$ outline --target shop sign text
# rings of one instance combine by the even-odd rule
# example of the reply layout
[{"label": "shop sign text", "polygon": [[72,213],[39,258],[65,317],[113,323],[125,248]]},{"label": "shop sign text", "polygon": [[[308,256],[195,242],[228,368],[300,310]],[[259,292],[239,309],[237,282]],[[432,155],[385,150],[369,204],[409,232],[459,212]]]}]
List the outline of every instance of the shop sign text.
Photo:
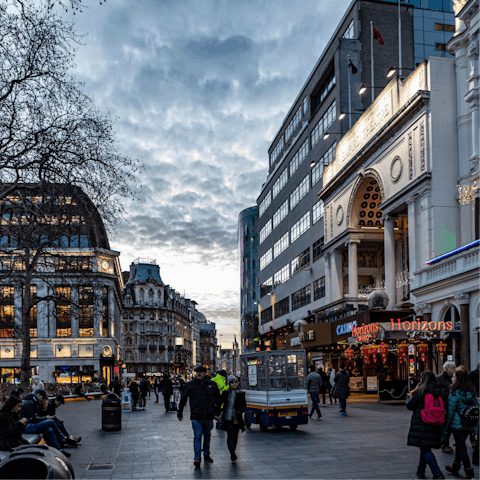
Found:
[{"label": "shop sign text", "polygon": [[358,322],[355,321],[347,323],[340,325],[339,324],[336,328],[336,333],[337,335],[341,335],[346,334],[352,332],[353,328],[356,327],[357,323]]},{"label": "shop sign text", "polygon": [[391,318],[391,331],[439,331],[437,330],[446,331],[453,331],[453,325],[451,321],[443,322],[445,321],[423,321],[419,319],[415,321],[401,321],[401,319],[395,319]]},{"label": "shop sign text", "polygon": [[378,322],[370,324],[364,324],[359,327],[354,327],[352,332],[352,336],[356,337],[355,341],[358,342],[368,341],[372,338],[376,337],[376,333],[379,331]]}]

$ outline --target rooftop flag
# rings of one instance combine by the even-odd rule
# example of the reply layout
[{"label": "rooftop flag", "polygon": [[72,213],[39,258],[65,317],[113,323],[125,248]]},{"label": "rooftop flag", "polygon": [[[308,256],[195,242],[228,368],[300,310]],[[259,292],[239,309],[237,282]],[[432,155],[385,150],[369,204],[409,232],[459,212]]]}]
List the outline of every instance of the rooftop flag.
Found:
[{"label": "rooftop flag", "polygon": [[374,40],[378,40],[380,45],[383,45],[384,43],[383,37],[382,36],[378,30],[374,27],[373,28],[373,38]]}]

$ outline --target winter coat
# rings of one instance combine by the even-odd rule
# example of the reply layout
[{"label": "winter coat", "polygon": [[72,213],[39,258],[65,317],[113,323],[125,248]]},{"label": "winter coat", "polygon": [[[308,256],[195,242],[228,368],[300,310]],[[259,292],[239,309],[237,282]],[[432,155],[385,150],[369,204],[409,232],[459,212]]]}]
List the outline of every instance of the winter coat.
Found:
[{"label": "winter coat", "polygon": [[343,369],[341,369],[336,375],[334,380],[335,384],[333,392],[333,396],[339,400],[343,400],[347,399],[350,393],[349,384],[350,374]]},{"label": "winter coat", "polygon": [[206,379],[202,383],[200,380],[194,379],[186,384],[182,394],[179,406],[178,414],[180,417],[189,398],[190,400],[190,404],[191,420],[210,421],[216,416],[220,415],[220,393],[216,383],[210,380]]},{"label": "winter coat", "polygon": [[49,400],[48,403],[47,409],[43,412],[46,416],[56,416],[56,409],[55,400]]},{"label": "winter coat", "polygon": [[307,376],[307,389],[308,393],[314,394],[318,394],[321,392],[321,388],[323,383],[321,376],[316,372],[310,372]]},{"label": "winter coat", "polygon": [[163,378],[160,382],[160,388],[164,396],[169,396],[173,394],[173,385],[172,381],[168,378]]},{"label": "winter coat", "polygon": [[13,413],[5,412],[1,411],[0,414],[0,450],[4,451],[8,451],[23,444],[28,444],[29,442],[21,437],[25,429],[25,426],[18,422],[18,417]]},{"label": "winter coat", "polygon": [[110,388],[116,395],[121,396],[121,385],[119,381],[117,380],[113,380],[110,384]]},{"label": "winter coat", "polygon": [[322,383],[321,392],[326,392],[329,388],[330,390],[331,386],[328,375],[323,371],[322,372],[321,370],[320,375],[322,379]]},{"label": "winter coat", "polygon": [[442,388],[442,398],[444,405],[445,409],[447,409],[448,405],[449,398],[450,392],[450,387],[452,383],[452,377],[450,376],[445,372],[442,373],[442,374],[436,377],[436,381],[438,385]]},{"label": "winter coat", "polygon": [[475,387],[475,389],[478,395],[480,395],[479,386],[479,367],[475,368],[477,369],[472,370],[469,374],[470,379],[474,385]]},{"label": "winter coat", "polygon": [[139,394],[139,388],[137,383],[133,381],[130,384],[129,389],[133,397],[134,396],[138,396]]},{"label": "winter coat", "polygon": [[330,386],[331,385],[333,388],[335,379],[336,374],[334,369],[332,369],[329,375]]},{"label": "winter coat", "polygon": [[[246,410],[246,406],[245,391],[239,391],[236,395],[234,409],[234,414],[240,428],[243,432],[245,430],[243,414]],[[224,418],[228,397],[231,392],[227,390],[222,393],[220,397],[220,404],[223,405],[222,412],[221,410],[222,423],[225,421]]]},{"label": "winter coat", "polygon": [[469,392],[466,393],[456,390],[450,394],[446,417],[443,429],[445,433],[456,431],[461,431],[474,433],[478,434],[478,421],[476,426],[472,427],[466,427],[461,424],[461,417],[470,406],[478,406],[478,400],[475,395]]},{"label": "winter coat", "polygon": [[144,396],[147,394],[150,389],[150,384],[148,380],[146,379],[142,379],[140,383],[140,389],[141,391]]},{"label": "winter coat", "polygon": [[39,376],[38,375],[34,375],[33,377],[32,375],[32,391],[34,392],[39,389],[45,390],[45,386],[43,382],[41,381]]},{"label": "winter coat", "polygon": [[30,420],[28,423],[37,423],[46,420],[46,414],[43,409],[43,405],[39,402],[36,396],[33,393],[26,396],[22,403],[20,414],[20,418],[24,417]]},{"label": "winter coat", "polygon": [[[441,432],[442,426],[435,426],[424,423],[421,416],[421,411],[425,406],[425,396],[420,395],[418,391],[414,391],[412,397],[407,401],[406,406],[408,409],[413,411],[408,437],[407,445],[422,448],[440,448],[441,444]],[[443,391],[441,386],[435,383],[428,383],[426,387],[426,393],[430,393],[436,398],[441,397]]]}]

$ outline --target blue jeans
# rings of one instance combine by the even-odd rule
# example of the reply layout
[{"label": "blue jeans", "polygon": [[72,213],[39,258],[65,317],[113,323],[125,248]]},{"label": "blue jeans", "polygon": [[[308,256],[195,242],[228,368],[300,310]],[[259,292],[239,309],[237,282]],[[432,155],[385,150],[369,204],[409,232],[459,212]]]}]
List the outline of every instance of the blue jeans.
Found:
[{"label": "blue jeans", "polygon": [[310,418],[313,414],[315,410],[316,411],[318,416],[318,418],[322,417],[319,407],[319,394],[317,393],[310,393],[310,395],[312,402],[312,407],[310,415]]},{"label": "blue jeans", "polygon": [[62,434],[54,420],[50,419],[35,423],[27,423],[25,430],[25,434],[32,434],[43,433],[45,437],[47,444],[59,450],[62,450],[61,442],[65,441],[65,436]]},{"label": "blue jeans", "polygon": [[202,422],[198,420],[191,420],[194,433],[194,460],[201,460],[202,446],[202,435],[203,437],[203,452],[204,456],[210,455],[210,447],[211,431],[213,428],[213,421]]},{"label": "blue jeans", "polygon": [[425,473],[427,463],[430,468],[434,476],[442,473],[437,463],[435,455],[431,452],[431,448],[420,448],[420,459],[419,464],[417,468],[417,473]]}]

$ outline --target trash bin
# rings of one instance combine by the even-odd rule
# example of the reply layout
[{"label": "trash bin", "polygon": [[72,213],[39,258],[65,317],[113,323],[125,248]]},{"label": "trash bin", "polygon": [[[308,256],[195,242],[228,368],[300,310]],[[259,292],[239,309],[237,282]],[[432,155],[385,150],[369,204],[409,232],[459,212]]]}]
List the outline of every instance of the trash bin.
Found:
[{"label": "trash bin", "polygon": [[74,469],[68,459],[59,451],[52,447],[42,444],[43,445],[23,445],[19,447],[4,460],[0,465],[0,479],[75,479]]},{"label": "trash bin", "polygon": [[102,430],[107,431],[121,431],[121,409],[122,409],[120,396],[119,398],[115,393],[110,393],[104,397],[102,404]]}]

